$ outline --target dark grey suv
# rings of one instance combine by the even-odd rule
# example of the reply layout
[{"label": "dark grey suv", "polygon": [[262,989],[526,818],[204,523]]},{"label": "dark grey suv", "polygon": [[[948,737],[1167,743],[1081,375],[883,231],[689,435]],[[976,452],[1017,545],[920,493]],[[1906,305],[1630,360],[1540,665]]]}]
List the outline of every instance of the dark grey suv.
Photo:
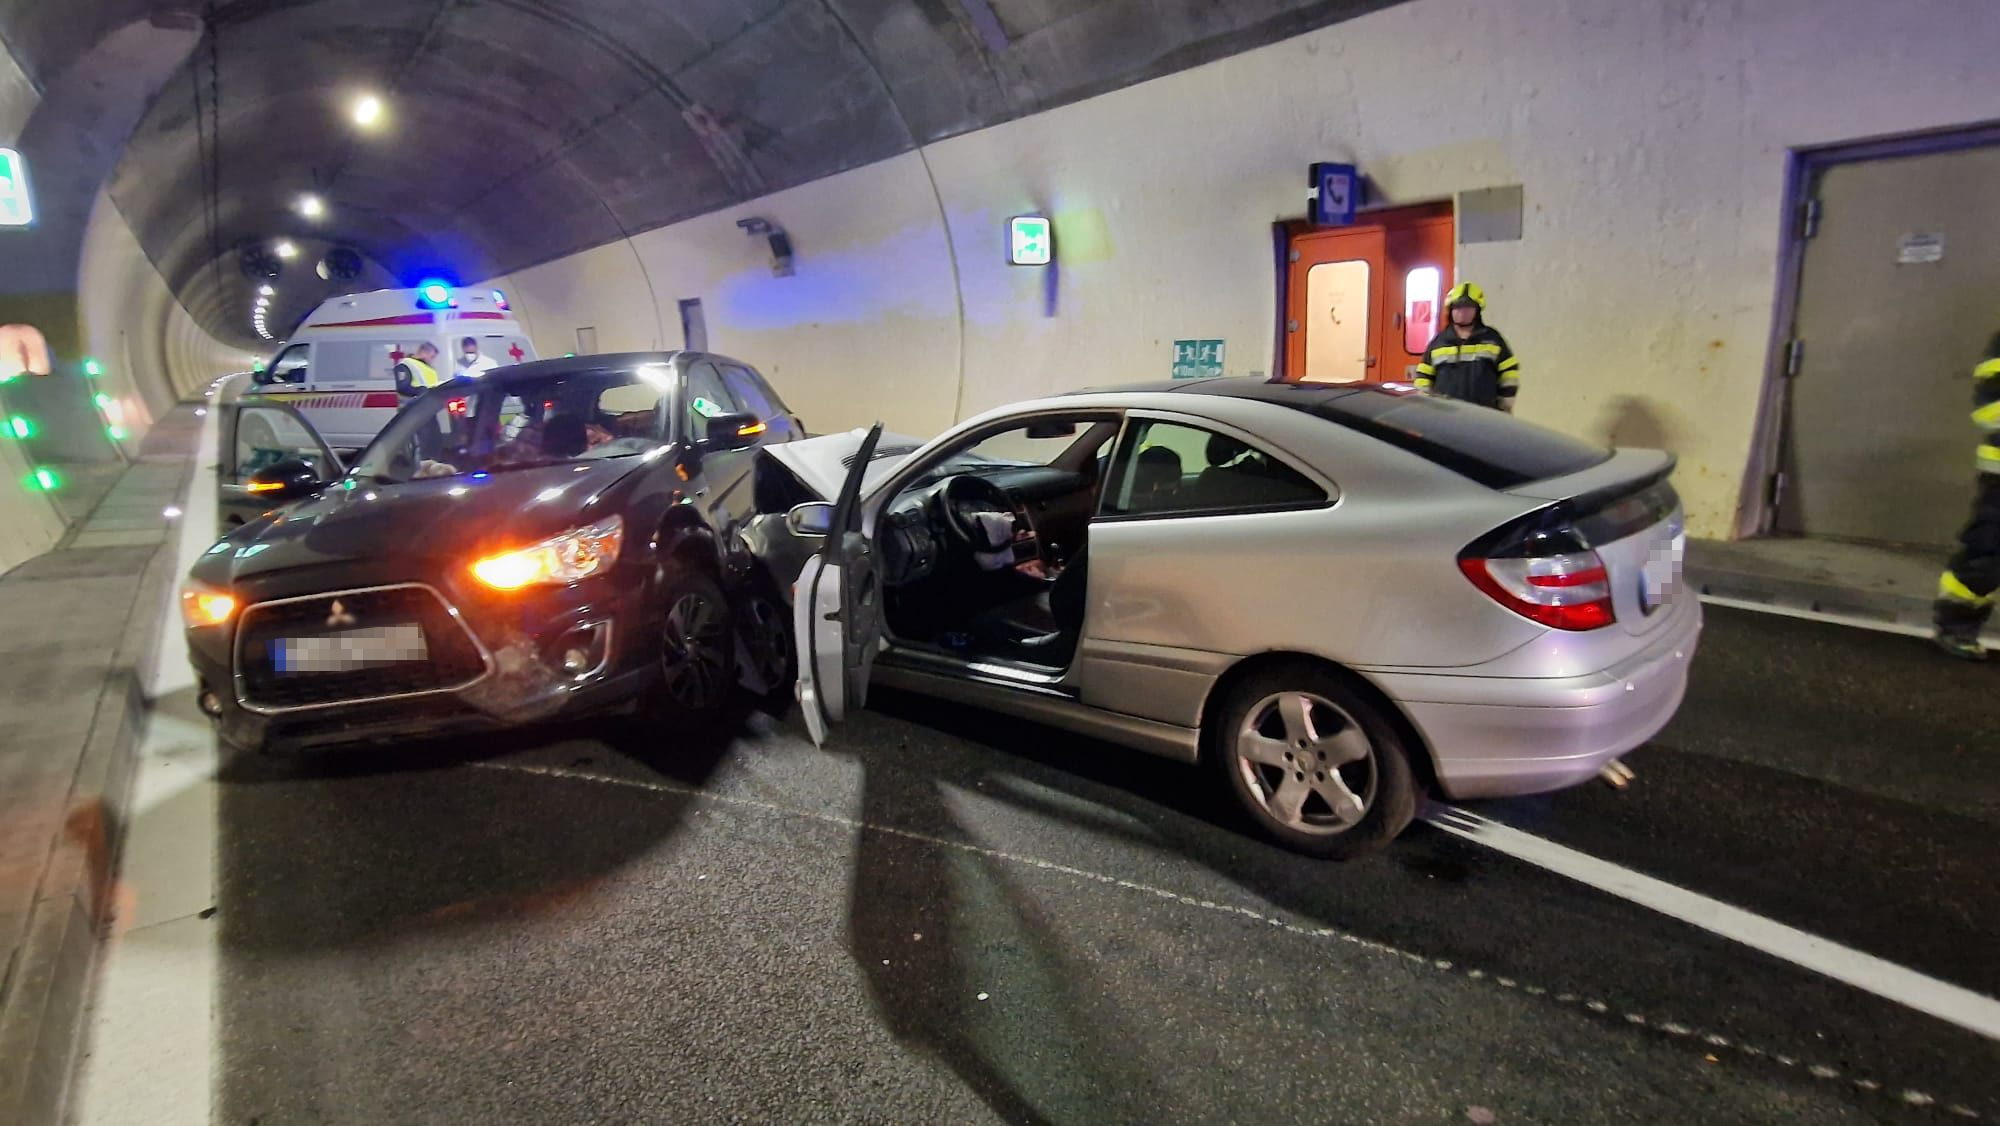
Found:
[{"label": "dark grey suv", "polygon": [[502,726],[638,703],[677,723],[712,719],[739,682],[760,693],[781,689],[792,676],[785,613],[738,534],[754,512],[756,448],[804,436],[800,422],[754,369],[725,357],[688,353],[645,353],[544,360],[450,383],[413,400],[347,468],[287,403],[247,399],[225,409],[221,511],[245,519],[194,566],[181,596],[191,657],[201,679],[201,704],[237,747],[296,748]]}]

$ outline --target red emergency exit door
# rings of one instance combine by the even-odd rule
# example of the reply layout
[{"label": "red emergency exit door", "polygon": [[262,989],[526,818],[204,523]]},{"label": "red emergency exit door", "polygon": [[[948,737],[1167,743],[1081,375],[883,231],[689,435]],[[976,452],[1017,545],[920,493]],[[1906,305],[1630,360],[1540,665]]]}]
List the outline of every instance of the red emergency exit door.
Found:
[{"label": "red emergency exit door", "polygon": [[1441,322],[1441,297],[1453,281],[1454,226],[1449,203],[1365,213],[1354,226],[1331,229],[1292,225],[1285,277],[1284,374],[1287,379],[1323,382],[1377,382],[1410,380],[1426,344]]}]

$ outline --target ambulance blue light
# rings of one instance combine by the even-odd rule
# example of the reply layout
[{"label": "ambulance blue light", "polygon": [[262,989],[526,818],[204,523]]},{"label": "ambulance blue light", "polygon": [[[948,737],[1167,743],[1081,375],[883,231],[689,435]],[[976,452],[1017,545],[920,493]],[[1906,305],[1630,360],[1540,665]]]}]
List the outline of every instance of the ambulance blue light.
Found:
[{"label": "ambulance blue light", "polygon": [[450,286],[440,281],[426,281],[418,287],[419,302],[423,307],[433,309],[449,308],[451,304],[452,292]]}]

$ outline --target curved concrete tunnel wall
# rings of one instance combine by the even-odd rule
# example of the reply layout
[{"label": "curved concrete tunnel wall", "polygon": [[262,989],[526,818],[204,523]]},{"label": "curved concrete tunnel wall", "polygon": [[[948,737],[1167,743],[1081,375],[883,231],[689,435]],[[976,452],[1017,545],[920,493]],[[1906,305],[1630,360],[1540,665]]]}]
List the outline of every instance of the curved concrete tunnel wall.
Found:
[{"label": "curved concrete tunnel wall", "polygon": [[[1811,0],[1651,5],[1418,0],[1214,63],[958,138],[725,211],[645,233],[502,278],[545,355],[576,350],[576,327],[596,327],[602,351],[679,342],[677,299],[702,298],[711,347],[761,366],[815,431],[874,421],[920,435],[1007,400],[1095,384],[1166,377],[1175,338],[1225,338],[1229,375],[1272,371],[1276,320],[1272,223],[1302,216],[1307,164],[1352,158],[1391,204],[1447,199],[1462,191],[1520,183],[1526,200],[1522,240],[1460,246],[1458,273],[1487,287],[1495,321],[1524,359],[1523,417],[1596,438],[1663,442],[1681,455],[1680,484],[1695,535],[1730,536],[1767,366],[1789,149],[1988,120],[1996,115],[1989,44],[2000,41],[2000,7],[1982,0],[1844,6],[1837,21]],[[1004,228],[1009,215],[1041,208],[1055,218],[1056,275],[1005,265]],[[795,277],[772,277],[766,245],[734,225],[755,215],[786,228],[795,246]]]}]

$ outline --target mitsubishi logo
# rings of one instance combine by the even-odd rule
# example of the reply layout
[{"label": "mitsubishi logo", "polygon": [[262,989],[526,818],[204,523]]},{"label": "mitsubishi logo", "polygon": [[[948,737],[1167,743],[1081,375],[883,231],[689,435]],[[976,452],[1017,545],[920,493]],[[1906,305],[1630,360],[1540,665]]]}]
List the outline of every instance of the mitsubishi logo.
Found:
[{"label": "mitsubishi logo", "polygon": [[357,620],[352,614],[348,612],[341,601],[335,600],[331,607],[331,611],[325,622],[327,628],[341,628],[355,625]]}]

